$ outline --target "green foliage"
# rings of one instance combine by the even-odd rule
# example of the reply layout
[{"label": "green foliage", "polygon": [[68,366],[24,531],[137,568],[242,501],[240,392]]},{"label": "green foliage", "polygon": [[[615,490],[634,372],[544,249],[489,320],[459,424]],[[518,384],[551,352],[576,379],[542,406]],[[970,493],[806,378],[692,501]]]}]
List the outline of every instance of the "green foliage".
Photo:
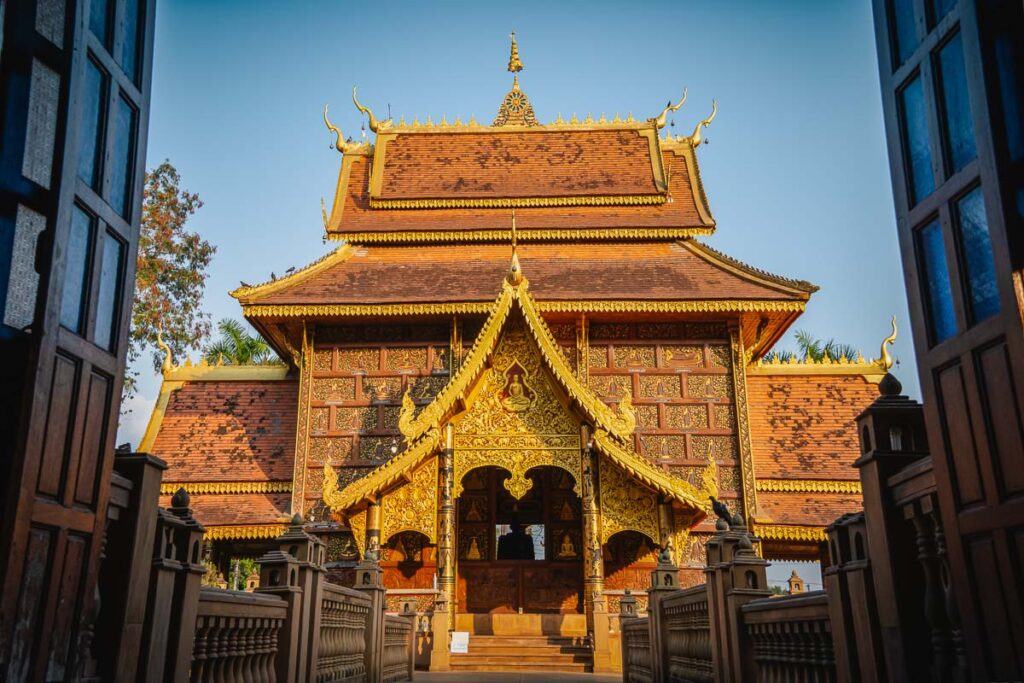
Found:
[{"label": "green foliage", "polygon": [[844,358],[852,362],[859,356],[859,352],[851,345],[839,342],[832,338],[825,340],[815,337],[805,330],[797,330],[794,335],[797,343],[797,351],[787,350],[776,350],[766,356],[765,360],[769,362],[789,362],[792,358],[804,362],[821,362],[827,357],[834,361]]},{"label": "green foliage", "polygon": [[208,363],[215,364],[219,363],[235,365],[253,365],[280,362],[266,342],[261,337],[248,333],[245,324],[235,319],[225,318],[218,323],[218,330],[221,336],[203,349],[203,357]]},{"label": "green foliage", "polygon": [[201,580],[201,585],[211,587],[220,587],[220,583],[223,578],[220,574],[216,565],[210,560],[204,561],[205,569],[205,573]]},{"label": "green foliage", "polygon": [[[170,161],[166,160],[145,175],[141,224],[136,270],[135,293],[130,330],[128,360],[132,364],[150,350],[154,370],[158,372],[164,359],[157,345],[157,332],[162,329],[162,337],[177,358],[181,358],[191,349],[197,348],[210,332],[210,317],[200,310],[208,268],[216,248],[197,234],[186,229],[188,220],[203,204],[199,196],[180,188],[180,175]],[[134,393],[137,370],[126,377],[124,395],[126,399]]]},{"label": "green foliage", "polygon": [[770,585],[769,588],[770,594],[774,596],[789,595],[790,591],[786,589],[779,585]]}]

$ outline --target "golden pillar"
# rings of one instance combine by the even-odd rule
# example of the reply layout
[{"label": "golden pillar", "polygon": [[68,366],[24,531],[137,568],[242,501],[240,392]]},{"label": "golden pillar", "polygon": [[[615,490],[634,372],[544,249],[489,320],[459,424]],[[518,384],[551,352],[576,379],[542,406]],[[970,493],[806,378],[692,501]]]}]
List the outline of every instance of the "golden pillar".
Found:
[{"label": "golden pillar", "polygon": [[447,601],[449,616],[449,628],[454,628],[456,607],[455,602],[455,563],[456,559],[454,538],[455,526],[455,503],[453,498],[454,472],[454,447],[453,426],[449,423],[446,427],[446,441],[442,456],[440,472],[440,507],[437,562],[438,580],[438,588]]},{"label": "golden pillar", "polygon": [[597,489],[598,469],[597,455],[593,453],[589,443],[589,431],[586,425],[582,425],[581,431],[582,516],[583,528],[584,574],[584,607],[587,618],[588,630],[593,632],[594,622],[594,600],[603,600],[604,581],[602,552],[599,533],[600,521],[599,493]]},{"label": "golden pillar", "polygon": [[375,496],[369,503],[367,514],[367,522],[365,536],[366,559],[379,563],[380,557],[381,525],[381,506],[379,497]]},{"label": "golden pillar", "polygon": [[674,562],[676,554],[672,501],[667,500],[661,500],[658,505],[659,521],[660,545],[662,549],[669,548]]}]

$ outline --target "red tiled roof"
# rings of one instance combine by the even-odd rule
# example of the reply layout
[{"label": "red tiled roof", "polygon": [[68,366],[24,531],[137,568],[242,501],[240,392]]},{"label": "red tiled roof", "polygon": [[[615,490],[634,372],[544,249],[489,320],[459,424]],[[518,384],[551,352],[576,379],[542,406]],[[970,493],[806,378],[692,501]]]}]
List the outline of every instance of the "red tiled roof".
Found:
[{"label": "red tiled roof", "polygon": [[[673,242],[651,243],[576,243],[570,244],[526,243],[517,248],[521,265],[536,300],[692,300],[745,299],[806,300],[807,295],[796,291],[798,283],[776,284],[770,277],[752,273],[741,274],[695,245]],[[305,278],[302,272],[294,274],[294,284],[279,283],[267,294],[238,292],[242,304],[358,304],[436,302],[491,302],[500,291],[500,284],[509,267],[510,251],[509,245],[353,246],[349,256]]]},{"label": "red tiled roof", "polygon": [[854,494],[805,493],[801,492],[759,492],[757,498],[760,516],[769,519],[772,525],[817,526],[825,527],[842,515],[864,509],[861,495]]},{"label": "red tiled roof", "polygon": [[658,194],[651,156],[651,139],[634,130],[601,130],[539,131],[460,133],[402,134],[377,145],[384,145],[379,199],[564,197],[571,196]]},{"label": "red tiled roof", "polygon": [[257,481],[290,481],[292,477],[295,431],[297,415],[297,381],[189,381],[171,394],[150,452],[169,463],[163,478],[166,482]]},{"label": "red tiled roof", "polygon": [[775,478],[857,480],[859,475],[852,465],[860,454],[855,417],[878,397],[877,385],[860,375],[747,375],[750,428],[756,476],[760,479]]},{"label": "red tiled roof", "polygon": [[[191,494],[189,507],[193,509],[193,515],[203,526],[222,526],[245,525],[278,524],[282,522],[282,517],[287,517],[290,509],[290,493],[206,494],[195,494]],[[170,506],[171,495],[165,495],[160,497],[160,507]]]},{"label": "red tiled roof", "polygon": [[[527,239],[531,230],[564,230],[616,228],[659,229],[713,229],[713,221],[703,218],[697,204],[693,183],[698,183],[685,157],[672,151],[664,151],[662,156],[668,183],[668,202],[650,205],[602,206],[583,205],[516,208],[517,227]],[[338,189],[344,193],[327,234],[342,238],[351,233],[438,232],[455,234],[483,230],[509,231],[510,227],[510,208],[396,208],[374,209],[370,207],[370,189],[371,158],[354,155],[351,163],[342,167],[348,175]],[[602,177],[583,175],[587,183]],[[537,183],[537,178],[522,179],[524,183]],[[629,171],[624,177],[632,178],[637,171]],[[628,186],[636,186],[637,180],[628,180]]]}]

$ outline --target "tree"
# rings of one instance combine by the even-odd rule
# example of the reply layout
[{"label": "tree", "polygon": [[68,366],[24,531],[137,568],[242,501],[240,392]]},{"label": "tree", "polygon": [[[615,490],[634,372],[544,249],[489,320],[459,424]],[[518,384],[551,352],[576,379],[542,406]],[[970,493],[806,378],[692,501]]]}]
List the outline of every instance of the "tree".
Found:
[{"label": "tree", "polygon": [[204,348],[203,353],[204,358],[208,363],[215,364],[221,363],[236,365],[267,364],[267,363],[280,362],[267,343],[260,337],[248,333],[244,324],[236,319],[226,318],[217,323],[220,337],[212,343]]},{"label": "tree", "polygon": [[[159,371],[164,360],[158,346],[157,335],[162,332],[161,336],[175,356],[181,358],[191,349],[197,348],[210,332],[209,316],[200,310],[208,267],[217,248],[186,228],[188,220],[203,204],[199,196],[180,188],[180,175],[168,159],[145,175],[141,224],[128,358],[132,366],[147,350],[151,351],[154,370]],[[124,396],[126,400],[134,393],[138,370],[132,370],[125,379]]]},{"label": "tree", "polygon": [[823,340],[815,337],[805,330],[797,330],[795,335],[798,351],[786,350],[775,351],[766,356],[766,360],[774,362],[787,362],[793,358],[805,362],[822,362],[826,356],[834,361],[844,358],[853,361],[859,356],[859,352],[851,345],[839,342],[834,339]]}]

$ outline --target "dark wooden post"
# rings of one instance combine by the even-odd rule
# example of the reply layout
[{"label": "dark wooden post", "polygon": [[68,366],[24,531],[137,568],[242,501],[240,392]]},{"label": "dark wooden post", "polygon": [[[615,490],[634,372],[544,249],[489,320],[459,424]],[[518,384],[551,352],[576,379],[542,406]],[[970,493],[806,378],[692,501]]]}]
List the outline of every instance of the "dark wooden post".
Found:
[{"label": "dark wooden post", "polygon": [[888,677],[895,682],[913,680],[910,653],[921,652],[921,643],[927,643],[926,625],[914,612],[923,599],[921,586],[914,576],[917,564],[913,534],[895,508],[889,492],[888,479],[913,462],[928,455],[921,404],[899,394],[901,386],[892,375],[887,375],[878,386],[882,395],[857,418],[862,455],[856,462],[862,485],[867,543],[871,550],[872,577],[876,595],[877,615]]},{"label": "dark wooden post", "polygon": [[163,679],[169,683],[187,683],[191,664],[202,577],[205,572],[202,556],[204,529],[192,515],[188,493],[182,488],[173,496],[169,512],[181,522],[174,527],[174,546],[179,564],[174,581],[173,607],[169,624],[168,645],[168,658]]},{"label": "dark wooden post", "polygon": [[741,607],[748,602],[768,596],[766,573],[767,562],[756,555],[753,549],[754,540],[748,532],[741,516],[733,515],[731,525],[720,519],[716,525],[717,532],[707,544],[707,573],[708,604],[715,677],[716,683],[728,683],[732,681],[757,681],[757,671],[744,629]]},{"label": "dark wooden post", "polygon": [[448,671],[450,667],[450,661],[448,643],[449,624],[448,619],[448,597],[442,591],[435,597],[434,609],[431,622],[432,642],[429,671]]},{"label": "dark wooden post", "polygon": [[355,589],[365,594],[371,600],[366,626],[366,640],[365,659],[367,675],[367,683],[381,683],[383,671],[383,654],[386,601],[385,597],[386,591],[383,585],[383,571],[379,565],[377,552],[372,553],[367,545],[367,557],[357,564],[355,575]]},{"label": "dark wooden post", "polygon": [[293,517],[287,532],[276,540],[279,549],[295,558],[298,562],[298,571],[297,584],[302,591],[303,598],[299,616],[300,620],[300,635],[296,681],[315,681],[320,633],[320,622],[324,575],[323,562],[325,553],[323,542],[316,537],[304,531],[304,521],[297,512]]},{"label": "dark wooden post", "polygon": [[670,548],[667,546],[660,551],[657,568],[651,572],[651,586],[648,590],[648,617],[650,632],[650,640],[652,651],[652,673],[655,680],[662,680],[667,678],[664,647],[666,635],[663,623],[663,617],[661,603],[664,598],[679,590],[678,581],[678,568],[673,562],[671,557]]},{"label": "dark wooden post", "polygon": [[304,592],[299,583],[299,561],[289,553],[278,550],[271,550],[257,560],[260,567],[260,585],[254,592],[274,595],[284,599],[286,606],[286,620],[279,632],[275,665],[277,680],[283,683],[296,681],[300,665],[300,653],[303,648],[302,618]]}]

